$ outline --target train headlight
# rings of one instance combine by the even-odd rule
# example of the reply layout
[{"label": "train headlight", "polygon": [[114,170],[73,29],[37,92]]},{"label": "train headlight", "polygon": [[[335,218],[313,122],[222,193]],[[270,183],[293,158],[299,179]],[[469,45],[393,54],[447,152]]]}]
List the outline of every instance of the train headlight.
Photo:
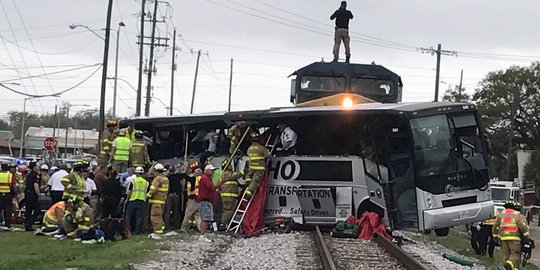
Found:
[{"label": "train headlight", "polygon": [[348,97],[346,97],[343,99],[342,106],[345,109],[351,109],[353,106],[353,102],[352,98]]}]

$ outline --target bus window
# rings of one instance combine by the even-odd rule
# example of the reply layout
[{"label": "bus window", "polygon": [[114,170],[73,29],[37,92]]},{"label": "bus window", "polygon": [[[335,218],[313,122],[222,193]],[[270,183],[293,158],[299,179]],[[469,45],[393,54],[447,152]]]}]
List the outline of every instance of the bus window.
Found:
[{"label": "bus window", "polygon": [[451,153],[452,149],[450,132],[446,115],[435,115],[433,116],[422,117],[411,119],[410,123],[414,141],[414,150],[416,162],[419,170],[419,176],[427,176],[437,174],[439,174],[443,168],[448,168],[451,161]]}]

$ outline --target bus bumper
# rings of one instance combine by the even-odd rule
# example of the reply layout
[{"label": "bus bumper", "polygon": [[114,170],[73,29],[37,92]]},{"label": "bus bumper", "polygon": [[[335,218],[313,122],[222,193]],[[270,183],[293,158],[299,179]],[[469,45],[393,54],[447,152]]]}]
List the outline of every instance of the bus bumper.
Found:
[{"label": "bus bumper", "polygon": [[424,230],[443,228],[473,223],[488,219],[493,215],[494,201],[485,201],[470,204],[434,209],[427,209],[423,211],[423,216]]}]

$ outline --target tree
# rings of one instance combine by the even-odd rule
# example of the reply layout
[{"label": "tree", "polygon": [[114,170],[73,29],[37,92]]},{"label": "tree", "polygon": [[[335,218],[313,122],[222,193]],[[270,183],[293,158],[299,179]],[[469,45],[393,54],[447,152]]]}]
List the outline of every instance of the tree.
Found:
[{"label": "tree", "polygon": [[0,119],[0,130],[10,130],[10,127],[9,123],[4,120]]},{"label": "tree", "polygon": [[[513,66],[505,70],[499,70],[488,73],[473,96],[473,100],[476,104],[482,116],[483,124],[492,142],[492,154],[494,158],[515,159],[515,149],[534,149],[540,145],[540,63],[534,61],[529,67]],[[504,169],[505,175],[495,175],[503,178],[508,173],[511,179],[516,176],[517,169],[513,161],[510,170]],[[501,172],[500,168],[492,168],[492,172]],[[508,151],[510,145],[511,152]]]},{"label": "tree", "polygon": [[459,86],[452,87],[450,85],[447,90],[445,92],[443,97],[443,101],[462,102],[467,102],[471,101],[471,97],[470,95],[466,93],[466,89],[462,87],[461,93],[460,95]]}]

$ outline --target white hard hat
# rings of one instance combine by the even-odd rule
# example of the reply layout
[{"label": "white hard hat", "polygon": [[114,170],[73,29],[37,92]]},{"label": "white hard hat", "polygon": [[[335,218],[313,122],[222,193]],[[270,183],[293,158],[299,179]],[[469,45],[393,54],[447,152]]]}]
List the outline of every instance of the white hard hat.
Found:
[{"label": "white hard hat", "polygon": [[44,164],[42,165],[41,165],[40,169],[45,170],[49,170],[49,169],[48,165]]},{"label": "white hard hat", "polygon": [[158,162],[155,166],[154,164],[154,170],[159,171],[164,171],[165,169],[163,165],[159,163]]},{"label": "white hard hat", "polygon": [[144,173],[144,168],[143,168],[139,166],[137,168],[136,166],[135,173]]},{"label": "white hard hat", "polygon": [[205,166],[205,171],[210,170],[215,170],[216,168],[211,164]]},{"label": "white hard hat", "polygon": [[56,166],[54,166],[50,168],[52,169],[50,170],[54,170],[55,171],[60,169]]}]

